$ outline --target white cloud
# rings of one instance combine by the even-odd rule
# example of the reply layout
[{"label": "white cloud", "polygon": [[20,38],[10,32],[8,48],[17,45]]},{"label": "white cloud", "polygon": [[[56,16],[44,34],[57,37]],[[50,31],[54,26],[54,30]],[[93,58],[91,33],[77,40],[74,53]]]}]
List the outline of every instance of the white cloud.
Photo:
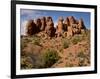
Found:
[{"label": "white cloud", "polygon": [[26,33],[25,34],[26,30],[26,26],[28,21],[26,21],[26,20],[22,22],[21,25],[21,35],[25,35]]},{"label": "white cloud", "polygon": [[40,14],[41,12],[41,11],[30,9],[21,9],[21,15],[28,14]]},{"label": "white cloud", "polygon": [[31,9],[33,10],[29,9],[21,9],[21,15],[22,17],[25,16],[27,20],[28,19],[32,19],[40,17],[46,14],[46,12],[35,10]]},{"label": "white cloud", "polygon": [[56,22],[54,22],[54,25],[55,29],[58,23]]}]

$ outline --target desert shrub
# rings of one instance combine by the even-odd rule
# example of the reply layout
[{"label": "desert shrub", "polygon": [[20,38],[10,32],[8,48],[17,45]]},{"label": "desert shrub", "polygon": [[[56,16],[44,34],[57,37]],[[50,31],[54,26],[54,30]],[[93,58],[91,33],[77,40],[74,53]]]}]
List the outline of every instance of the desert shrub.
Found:
[{"label": "desert shrub", "polygon": [[33,66],[31,58],[27,56],[28,57],[21,57],[21,69],[29,69],[33,68]]},{"label": "desert shrub", "polygon": [[77,56],[80,58],[85,58],[86,56],[83,51],[80,51]]},{"label": "desert shrub", "polygon": [[88,38],[86,38],[90,44],[90,37],[91,39],[90,35],[90,31],[88,29],[86,32],[86,37]]},{"label": "desert shrub", "polygon": [[25,46],[26,48],[29,41],[27,40],[29,39],[21,38],[21,46],[20,44],[21,50],[21,56],[25,56],[25,52],[22,50],[25,49]]},{"label": "desert shrub", "polygon": [[28,54],[28,56],[24,56],[24,58],[22,55],[21,60],[21,67],[22,69],[26,69],[39,68],[43,68],[44,66],[44,61],[43,63],[41,54],[36,54],[38,55],[34,54]]},{"label": "desert shrub", "polygon": [[82,39],[90,42],[90,30],[86,30],[83,34],[82,32]]},{"label": "desert shrub", "polygon": [[66,66],[67,67],[71,67],[75,66],[71,63],[66,63],[65,67]]},{"label": "desert shrub", "polygon": [[75,44],[76,44],[81,41],[81,37],[79,36],[75,36],[74,38],[73,36],[72,43]]},{"label": "desert shrub", "polygon": [[36,45],[40,45],[40,44],[39,40],[35,40],[34,43]]},{"label": "desert shrub", "polygon": [[79,61],[78,66],[84,66],[85,64],[84,65],[85,59],[83,58],[79,58]]},{"label": "desert shrub", "polygon": [[79,60],[79,61],[78,65],[81,66],[86,66],[85,61],[86,59],[87,61],[87,55],[85,55],[83,51],[80,51],[77,56]]},{"label": "desert shrub", "polygon": [[40,39],[38,37],[34,36],[32,39],[32,43],[36,45],[39,45],[40,47]]},{"label": "desert shrub", "polygon": [[69,47],[70,43],[69,40],[65,39],[63,40],[62,41],[63,47],[64,49]]},{"label": "desert shrub", "polygon": [[27,45],[28,42],[29,44],[30,40],[29,40],[25,37],[24,37],[22,38],[21,39],[21,49],[25,48]]},{"label": "desert shrub", "polygon": [[[50,67],[55,63],[58,61],[59,57],[57,51],[50,49],[45,50],[47,51],[42,52],[38,55],[37,56],[33,55],[35,56],[32,55],[30,56],[32,60],[33,61],[35,62],[32,64],[34,66],[31,68],[46,68]],[[21,65],[25,66],[24,65],[26,66],[24,67],[27,67],[27,63]],[[29,66],[29,68],[30,68],[30,67]]]},{"label": "desert shrub", "polygon": [[52,65],[58,61],[59,57],[57,51],[50,49],[49,49],[45,51],[42,56],[42,59],[44,63],[44,67],[47,67],[45,68],[50,67],[52,66]]}]

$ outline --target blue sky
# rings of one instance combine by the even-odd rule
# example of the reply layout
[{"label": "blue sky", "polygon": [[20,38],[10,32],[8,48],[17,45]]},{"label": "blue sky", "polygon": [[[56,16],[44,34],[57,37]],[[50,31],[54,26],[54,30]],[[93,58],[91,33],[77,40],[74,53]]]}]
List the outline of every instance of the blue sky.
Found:
[{"label": "blue sky", "polygon": [[78,19],[83,18],[84,23],[87,29],[88,28],[89,30],[90,26],[90,12],[82,12],[68,11],[59,11],[45,10],[41,10],[27,9],[21,9],[20,12],[21,28],[21,34],[24,34],[25,26],[26,21],[31,20],[29,19],[34,19],[44,16],[51,16],[53,19],[53,21],[55,25],[55,27],[58,21],[58,17],[61,16],[65,19],[67,16],[74,16],[75,19],[80,20]]}]

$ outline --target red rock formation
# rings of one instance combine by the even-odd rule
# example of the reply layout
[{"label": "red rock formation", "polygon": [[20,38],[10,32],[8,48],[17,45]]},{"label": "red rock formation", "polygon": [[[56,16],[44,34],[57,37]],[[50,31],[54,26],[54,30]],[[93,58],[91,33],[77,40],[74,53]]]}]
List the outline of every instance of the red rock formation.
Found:
[{"label": "red rock formation", "polygon": [[75,18],[72,16],[68,16],[65,21],[64,24],[66,25],[64,26],[67,30],[67,37],[72,36],[74,35],[75,31],[76,30],[72,28],[76,28],[77,24],[75,24],[76,22]]},{"label": "red rock formation", "polygon": [[78,26],[81,31],[81,33],[85,33],[86,27],[85,27],[83,19],[81,18],[79,21],[79,22]]},{"label": "red rock formation", "polygon": [[45,32],[46,32],[48,36],[52,37],[55,36],[55,31],[54,24],[52,19],[53,18],[49,16],[49,17],[46,18],[46,27]]},{"label": "red rock formation", "polygon": [[70,27],[71,25],[76,23],[76,21],[74,17],[73,16],[69,16],[68,19],[69,19],[69,23]]},{"label": "red rock formation", "polygon": [[[73,16],[68,16],[65,20],[65,21],[64,20],[63,17],[59,17],[58,22],[56,29],[54,28],[54,24],[52,19],[53,18],[49,16],[47,17],[42,17],[41,19],[39,18],[35,20],[35,22],[34,24],[34,20],[29,20],[27,24],[27,33],[26,31],[27,35],[31,35],[41,32],[39,31],[44,31],[44,33],[45,33],[50,37],[56,36],[55,35],[55,34],[59,37],[60,36],[64,36],[62,35],[68,36],[72,36],[76,34],[84,33],[86,29],[85,24],[84,26],[84,22],[82,18],[80,20],[76,20]],[[63,24],[63,20],[64,22],[64,23]]]},{"label": "red rock formation", "polygon": [[58,24],[56,28],[56,33],[59,38],[60,35],[61,37],[64,31],[64,26],[63,21],[63,17],[59,17]]},{"label": "red rock formation", "polygon": [[78,24],[72,24],[72,29],[74,34],[78,34],[81,33],[79,27],[78,29]]},{"label": "red rock formation", "polygon": [[37,18],[35,23],[36,25],[36,33],[40,32],[41,24],[41,19],[39,18]]},{"label": "red rock formation", "polygon": [[36,29],[35,31],[36,27],[36,24],[35,26],[34,20],[29,20],[26,26],[26,33],[29,37],[30,36],[36,33]]},{"label": "red rock formation", "polygon": [[68,17],[67,17],[64,22],[65,25],[67,26],[71,25],[70,24]]},{"label": "red rock formation", "polygon": [[[67,36],[72,36],[76,34],[79,34],[85,32],[86,27],[85,26],[83,20],[84,19],[80,19],[79,21],[74,18],[73,16],[69,16],[66,22],[65,21],[65,25],[66,25],[68,29],[67,32]],[[68,19],[69,21],[69,26],[67,26],[68,24]],[[69,31],[69,29],[70,29],[70,30]]]},{"label": "red rock formation", "polygon": [[45,30],[46,24],[46,19],[47,18],[43,17],[41,19],[41,26],[40,30],[43,31]]},{"label": "red rock formation", "polygon": [[73,36],[74,35],[72,27],[68,27],[67,36],[68,37]]},{"label": "red rock formation", "polygon": [[85,25],[84,24],[82,17],[79,21],[79,22],[78,26],[79,24],[79,29],[86,29]]}]

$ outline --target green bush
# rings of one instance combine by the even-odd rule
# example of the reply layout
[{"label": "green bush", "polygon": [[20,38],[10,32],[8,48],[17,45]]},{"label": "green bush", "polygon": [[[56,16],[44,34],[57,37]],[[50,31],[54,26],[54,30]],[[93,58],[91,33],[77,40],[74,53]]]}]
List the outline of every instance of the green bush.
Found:
[{"label": "green bush", "polygon": [[34,44],[40,46],[40,39],[37,37],[33,37],[32,42]]},{"label": "green bush", "polygon": [[85,66],[85,64],[86,66],[85,61],[87,57],[87,55],[85,55],[83,51],[82,51],[78,53],[77,57],[79,58],[79,62],[78,65],[81,66]]},{"label": "green bush", "polygon": [[52,66],[52,65],[58,61],[59,57],[57,51],[50,49],[49,49],[45,51],[42,56],[42,59],[44,63],[44,67],[47,67],[45,68],[50,67]]},{"label": "green bush", "polygon": [[83,51],[80,51],[77,56],[80,58],[85,58],[86,56]]},{"label": "green bush", "polygon": [[21,69],[26,69],[39,68],[48,68],[52,66],[52,65],[58,61],[59,57],[57,51],[50,49],[46,50],[45,52],[41,52],[39,55],[35,55],[23,56],[21,58]]},{"label": "green bush", "polygon": [[76,44],[81,41],[81,37],[77,36],[75,37],[73,37],[72,42],[74,44]]},{"label": "green bush", "polygon": [[21,57],[21,69],[29,69],[33,68],[33,65],[30,57]]},{"label": "green bush", "polygon": [[23,37],[23,39],[21,36],[21,49],[23,49],[28,45],[26,44],[30,42],[30,40],[28,40],[28,39]]},{"label": "green bush", "polygon": [[70,42],[69,41],[68,39],[63,39],[65,40],[62,40],[63,47],[64,49],[69,47]]},{"label": "green bush", "polygon": [[36,45],[40,45],[40,44],[39,40],[35,40],[34,43]]},{"label": "green bush", "polygon": [[66,63],[65,67],[66,66],[67,67],[71,67],[75,66],[71,63]]},{"label": "green bush", "polygon": [[78,66],[85,66],[84,61],[85,63],[85,59],[83,58],[79,58],[79,61]]}]

